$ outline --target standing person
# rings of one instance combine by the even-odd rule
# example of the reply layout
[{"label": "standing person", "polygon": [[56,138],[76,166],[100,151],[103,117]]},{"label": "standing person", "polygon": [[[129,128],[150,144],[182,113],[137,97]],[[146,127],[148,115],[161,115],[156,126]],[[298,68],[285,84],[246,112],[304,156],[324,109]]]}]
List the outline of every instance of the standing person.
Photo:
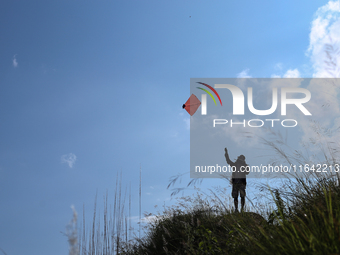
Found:
[{"label": "standing person", "polygon": [[233,184],[232,192],[232,196],[234,199],[235,212],[238,212],[238,194],[240,194],[241,200],[241,211],[243,211],[245,203],[245,202],[246,190],[245,192],[247,182],[246,181],[246,177],[249,173],[249,169],[246,167],[248,166],[245,161],[245,157],[244,155],[240,155],[235,162],[232,162],[229,157],[227,148],[225,148],[225,157],[227,162],[233,170],[232,177],[232,186]]}]

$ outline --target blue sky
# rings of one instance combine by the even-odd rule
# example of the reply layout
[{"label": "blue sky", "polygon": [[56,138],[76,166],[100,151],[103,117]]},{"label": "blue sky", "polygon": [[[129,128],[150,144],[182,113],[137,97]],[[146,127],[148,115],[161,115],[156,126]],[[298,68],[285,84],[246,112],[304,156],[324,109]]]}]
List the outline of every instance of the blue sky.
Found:
[{"label": "blue sky", "polygon": [[[0,135],[0,247],[8,254],[66,254],[68,249],[67,240],[61,233],[72,217],[71,204],[81,214],[84,203],[86,216],[91,218],[95,195],[98,191],[98,206],[102,205],[102,197],[107,189],[112,199],[117,173],[122,172],[123,186],[132,185],[133,216],[138,216],[138,200],[139,168],[142,167],[143,211],[155,212],[154,205],[170,205],[171,190],[165,189],[171,176],[189,171],[190,137],[188,126],[189,117],[181,107],[190,95],[190,78],[245,77],[325,77],[321,46],[328,42],[330,34],[335,42],[339,39],[338,26],[339,2],[316,1],[133,1],[3,1],[0,6]],[[214,180],[215,184],[226,185],[222,180]],[[183,180],[183,185],[190,180],[188,174]],[[207,181],[201,185],[207,188],[212,183]]]}]

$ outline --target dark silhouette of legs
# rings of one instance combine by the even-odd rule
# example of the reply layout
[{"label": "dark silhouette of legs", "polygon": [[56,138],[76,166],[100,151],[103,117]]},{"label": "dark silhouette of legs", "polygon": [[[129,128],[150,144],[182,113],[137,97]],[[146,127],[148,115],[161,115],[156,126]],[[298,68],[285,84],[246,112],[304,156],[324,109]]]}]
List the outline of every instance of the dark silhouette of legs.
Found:
[{"label": "dark silhouette of legs", "polygon": [[241,197],[241,211],[243,211],[245,203],[245,197]]},{"label": "dark silhouette of legs", "polygon": [[238,212],[238,196],[242,197],[241,198],[241,211],[243,211],[245,203],[245,198],[246,194],[245,190],[246,188],[246,184],[233,184],[232,196],[234,199],[235,212]]},{"label": "dark silhouette of legs", "polygon": [[234,198],[234,200],[235,212],[238,212],[238,197]]}]

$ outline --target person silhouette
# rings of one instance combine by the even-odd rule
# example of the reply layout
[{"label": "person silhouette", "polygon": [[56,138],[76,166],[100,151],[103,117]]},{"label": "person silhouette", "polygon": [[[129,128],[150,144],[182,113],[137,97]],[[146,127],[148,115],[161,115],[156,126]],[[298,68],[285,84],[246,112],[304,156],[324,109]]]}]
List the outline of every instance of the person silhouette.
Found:
[{"label": "person silhouette", "polygon": [[246,181],[246,175],[250,174],[249,173],[249,169],[248,166],[245,161],[245,157],[244,155],[240,155],[235,162],[232,162],[229,157],[227,148],[225,148],[225,157],[227,162],[233,170],[232,175],[232,196],[234,199],[235,212],[238,212],[238,196],[240,193],[241,201],[241,211],[243,211],[245,203],[245,202],[246,190],[245,192],[247,182]]}]

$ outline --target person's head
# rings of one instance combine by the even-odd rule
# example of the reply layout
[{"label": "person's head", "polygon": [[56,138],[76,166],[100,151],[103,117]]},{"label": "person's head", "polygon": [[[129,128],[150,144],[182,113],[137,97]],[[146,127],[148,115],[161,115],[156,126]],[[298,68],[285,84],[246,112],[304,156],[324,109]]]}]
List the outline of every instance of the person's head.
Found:
[{"label": "person's head", "polygon": [[244,155],[240,155],[237,159],[237,161],[245,162],[245,156]]}]

